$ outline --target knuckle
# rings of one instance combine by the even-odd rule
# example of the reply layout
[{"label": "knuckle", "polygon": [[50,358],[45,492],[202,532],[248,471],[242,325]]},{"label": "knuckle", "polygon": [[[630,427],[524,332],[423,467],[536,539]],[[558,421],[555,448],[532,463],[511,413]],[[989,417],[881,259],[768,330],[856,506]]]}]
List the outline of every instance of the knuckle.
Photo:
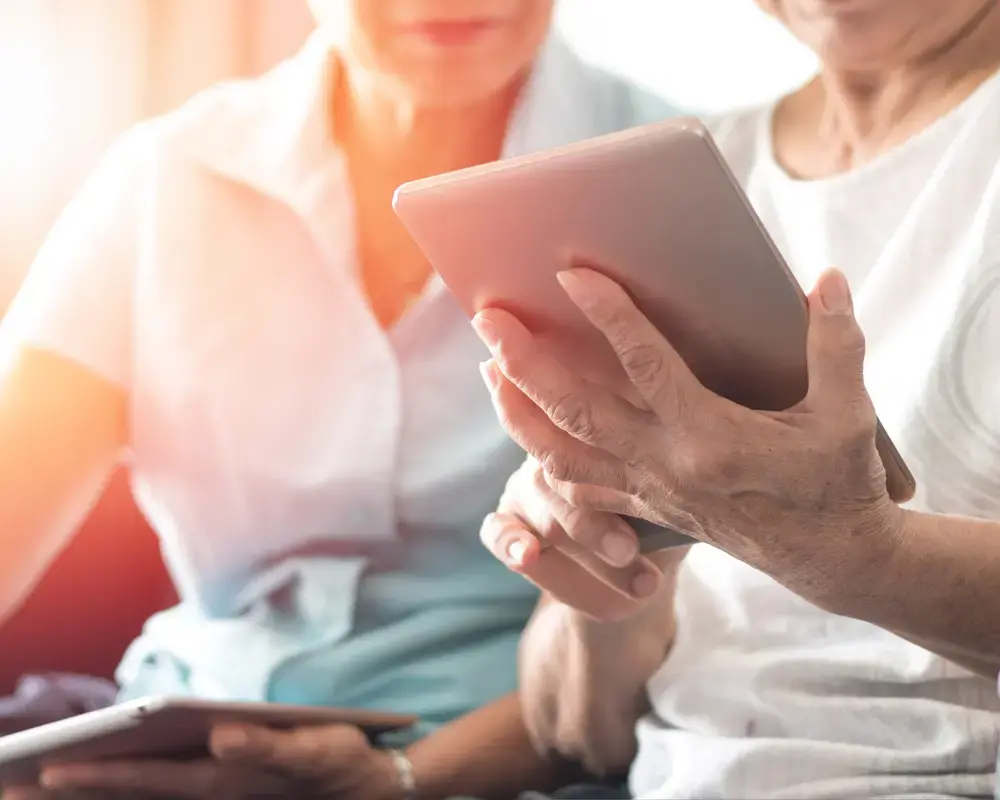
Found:
[{"label": "knuckle", "polygon": [[702,441],[696,442],[688,440],[676,443],[672,453],[673,470],[679,482],[686,486],[696,486],[721,482],[731,484],[739,480],[741,467],[736,448],[729,444],[720,444]]},{"label": "knuckle", "polygon": [[847,316],[827,317],[834,325],[839,324],[839,333],[832,338],[840,338],[839,346],[855,349],[864,349],[866,345],[866,340],[863,330],[857,321],[852,315]]},{"label": "knuckle", "polygon": [[834,449],[849,457],[868,456],[875,442],[878,421],[873,405],[870,401],[866,400],[853,405],[840,425]]},{"label": "knuckle", "polygon": [[339,745],[346,741],[353,741],[357,729],[352,725],[344,723],[333,723],[327,725],[303,728],[294,732],[295,742],[301,745],[308,745],[315,744],[326,749],[331,745]]},{"label": "knuckle", "polygon": [[867,348],[866,336],[860,326],[854,319],[841,317],[835,318],[830,317],[829,321],[830,329],[826,336],[824,341],[820,346],[826,357],[837,363],[855,365],[860,366],[863,362]]},{"label": "knuckle", "polygon": [[562,520],[563,526],[570,538],[577,540],[587,535],[588,529],[586,512],[578,506],[569,504],[562,516]]},{"label": "knuckle", "polygon": [[602,299],[596,309],[602,319],[603,324],[612,338],[620,339],[625,337],[633,325],[630,310],[624,302],[625,296],[615,293],[615,296],[610,296]]},{"label": "knuckle", "polygon": [[635,468],[627,464],[622,473],[621,491],[626,495],[639,499],[643,497],[648,487],[651,472],[644,467]]},{"label": "knuckle", "polygon": [[572,505],[565,515],[563,526],[569,538],[580,544],[588,547],[595,544],[603,531],[598,524],[598,517],[596,513],[584,507]]},{"label": "knuckle", "polygon": [[701,453],[687,439],[679,439],[674,442],[670,452],[670,460],[672,471],[682,484],[689,484],[697,481],[704,467]]},{"label": "knuckle", "polygon": [[574,394],[570,393],[563,396],[552,405],[549,411],[549,416],[558,427],[585,441],[592,441],[596,432],[592,408],[589,403]]},{"label": "knuckle", "polygon": [[590,510],[592,505],[592,500],[588,487],[577,483],[573,483],[569,482],[564,484],[560,487],[560,494],[570,507],[580,513],[584,513]]},{"label": "knuckle", "polygon": [[516,383],[524,378],[530,371],[530,357],[524,354],[515,351],[513,352],[502,346],[499,346],[495,356],[496,360],[502,371],[507,378]]},{"label": "knuckle", "polygon": [[630,343],[619,348],[619,356],[621,363],[632,379],[636,383],[644,388],[654,391],[661,389],[664,381],[664,372],[665,362],[664,355],[658,347],[648,343]]},{"label": "knuckle", "polygon": [[576,471],[575,467],[570,458],[561,453],[550,451],[544,455],[541,464],[544,471],[549,477],[559,482],[565,482],[572,481]]},{"label": "knuckle", "polygon": [[866,337],[860,325],[854,322],[851,327],[850,333],[848,337],[848,344],[855,352],[863,356],[867,349],[867,342]]},{"label": "knuckle", "polygon": [[348,752],[354,743],[354,738],[347,726],[338,726],[334,728],[327,728],[320,732],[304,731],[295,737],[286,759],[286,766],[304,775],[321,775],[333,752]]}]

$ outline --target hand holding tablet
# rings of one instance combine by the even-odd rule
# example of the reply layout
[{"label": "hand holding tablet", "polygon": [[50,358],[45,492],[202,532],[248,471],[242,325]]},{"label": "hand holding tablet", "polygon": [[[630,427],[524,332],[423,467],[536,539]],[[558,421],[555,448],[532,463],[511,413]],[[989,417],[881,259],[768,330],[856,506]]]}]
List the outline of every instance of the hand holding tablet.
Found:
[{"label": "hand holding tablet", "polygon": [[[220,758],[227,763],[229,773],[278,782],[321,778],[320,770],[329,769],[332,780],[366,768],[366,758],[377,760],[368,739],[414,724],[413,717],[365,711],[249,703],[221,703],[188,699],[148,698],[107,708],[0,738],[0,786],[32,786],[45,768],[49,777],[62,778],[69,784],[173,796],[213,796],[200,793],[202,782],[217,781]],[[335,770],[329,759],[348,759],[350,769]],[[316,761],[317,753],[329,753],[328,761]],[[265,766],[272,776],[258,775]]]},{"label": "hand holding tablet", "polygon": [[[508,311],[524,325],[539,347],[577,375],[624,394],[632,387],[610,343],[569,298],[556,277],[576,260],[593,266],[624,288],[638,309],[669,342],[700,384],[716,395],[757,411],[783,411],[803,401],[809,385],[806,344],[809,316],[806,297],[725,164],[705,127],[687,118],[651,125],[532,155],[477,167],[403,185],[393,201],[397,214],[470,317],[490,307]],[[880,423],[875,434],[889,496],[898,503],[912,498],[914,479]],[[691,542],[677,532],[629,519],[639,531],[645,551]]]}]

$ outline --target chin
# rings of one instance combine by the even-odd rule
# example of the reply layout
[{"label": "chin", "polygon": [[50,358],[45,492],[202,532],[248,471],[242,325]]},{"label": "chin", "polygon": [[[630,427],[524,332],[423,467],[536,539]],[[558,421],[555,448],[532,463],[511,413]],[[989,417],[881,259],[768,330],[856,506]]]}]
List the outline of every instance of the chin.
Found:
[{"label": "chin", "polygon": [[445,74],[426,76],[416,81],[406,81],[406,91],[413,103],[428,108],[458,108],[484,103],[506,91],[518,78],[520,70],[495,74],[475,75],[471,69],[462,71],[451,71]]},{"label": "chin", "polygon": [[882,70],[898,62],[899,58],[898,49],[881,41],[870,41],[862,37],[832,37],[814,49],[825,69],[861,75],[872,70]]}]

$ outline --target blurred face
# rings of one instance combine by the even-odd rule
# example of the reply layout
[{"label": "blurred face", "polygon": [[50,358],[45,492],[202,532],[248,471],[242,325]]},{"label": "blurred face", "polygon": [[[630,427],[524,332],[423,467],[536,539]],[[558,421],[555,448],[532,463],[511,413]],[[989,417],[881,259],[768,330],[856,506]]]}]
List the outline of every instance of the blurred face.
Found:
[{"label": "blurred face", "polygon": [[793,34],[816,53],[826,67],[848,71],[884,69],[920,60],[961,38],[972,28],[997,15],[998,0],[756,0],[759,6],[782,21]]},{"label": "blurred face", "polygon": [[404,100],[423,106],[455,106],[474,103],[502,90],[531,64],[548,32],[555,0],[310,0],[318,25],[330,27],[352,61]]}]

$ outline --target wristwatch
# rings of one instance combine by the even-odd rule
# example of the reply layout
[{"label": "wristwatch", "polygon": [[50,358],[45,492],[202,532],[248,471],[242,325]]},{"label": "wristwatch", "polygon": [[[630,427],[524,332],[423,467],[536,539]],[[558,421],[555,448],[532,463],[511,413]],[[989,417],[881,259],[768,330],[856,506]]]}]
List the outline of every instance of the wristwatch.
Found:
[{"label": "wristwatch", "polygon": [[402,791],[402,796],[401,800],[419,800],[413,766],[411,761],[404,751],[397,749],[391,749],[387,751],[391,759],[396,772],[400,787]]}]

